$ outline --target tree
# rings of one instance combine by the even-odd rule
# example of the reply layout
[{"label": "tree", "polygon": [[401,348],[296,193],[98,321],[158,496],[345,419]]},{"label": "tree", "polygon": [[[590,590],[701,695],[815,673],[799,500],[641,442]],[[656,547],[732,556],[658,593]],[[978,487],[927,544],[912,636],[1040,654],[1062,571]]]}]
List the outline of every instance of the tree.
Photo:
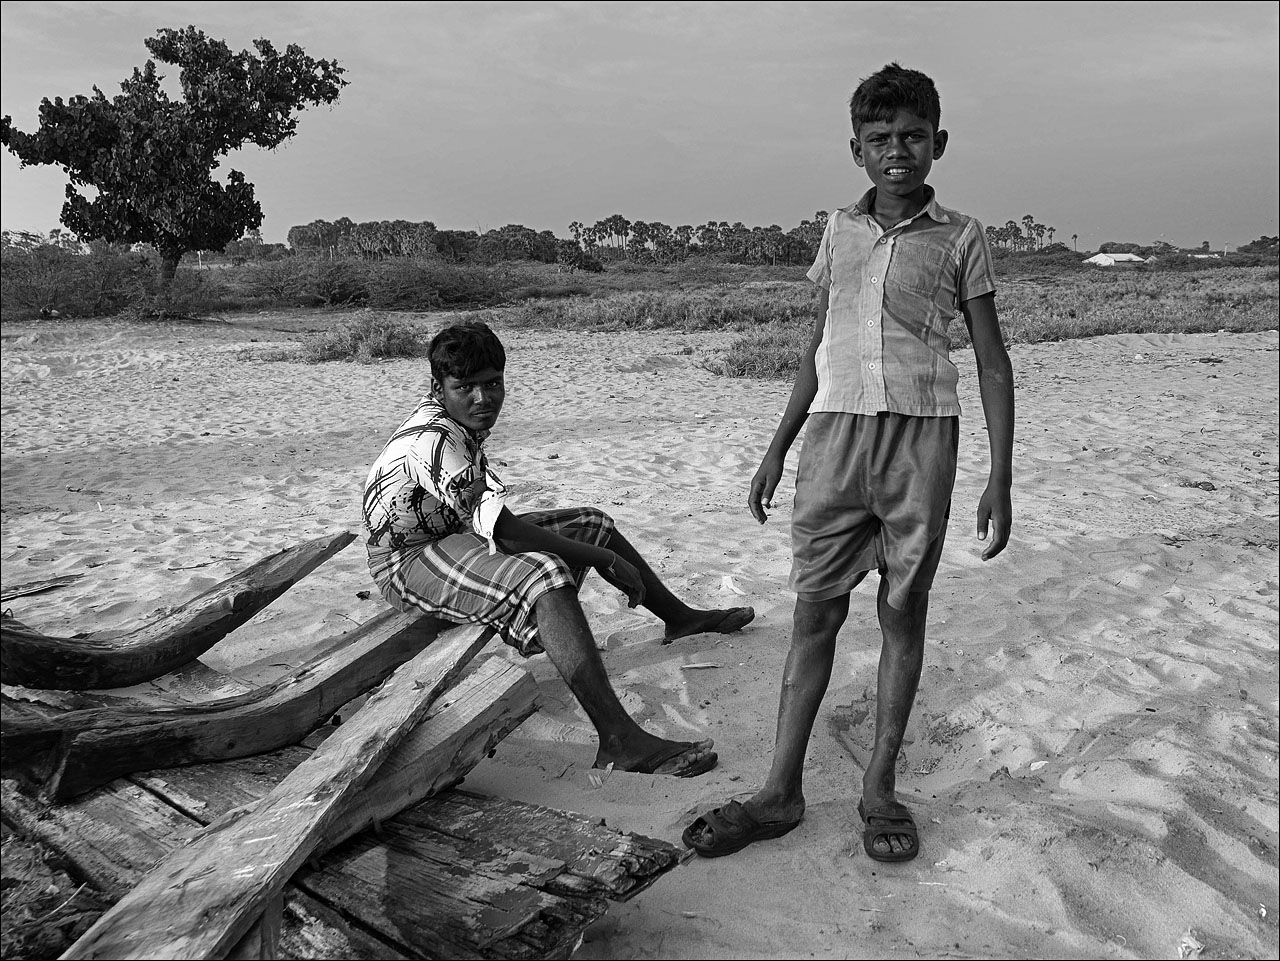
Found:
[{"label": "tree", "polygon": [[[152,58],[120,85],[122,93],[109,100],[95,85],[94,95],[41,101],[37,132],[25,133],[13,128],[9,115],[0,120],[0,141],[26,165],[55,164],[70,176],[60,221],[83,240],[152,244],[160,254],[162,280],[169,285],[185,252],[220,249],[262,223],[263,212],[242,172],[229,170],[224,185],[211,177],[224,155],[249,143],[271,150],[293,137],[297,127],[296,113],[308,105],[334,104],[346,83],[337,62],[311,59],[295,44],[281,53],[265,38],[254,41],[256,52],[232,53],[226,44],[191,26],[182,30],[164,29],[144,41],[155,60],[180,67],[181,100],[170,101]],[[97,189],[92,200],[80,191],[85,186]]]}]

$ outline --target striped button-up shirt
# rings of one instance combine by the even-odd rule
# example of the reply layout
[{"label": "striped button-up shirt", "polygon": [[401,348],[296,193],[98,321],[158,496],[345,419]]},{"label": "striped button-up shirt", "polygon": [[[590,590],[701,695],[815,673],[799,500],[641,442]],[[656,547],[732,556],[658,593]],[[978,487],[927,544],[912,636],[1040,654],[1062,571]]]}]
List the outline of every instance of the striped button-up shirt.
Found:
[{"label": "striped button-up shirt", "polygon": [[815,357],[819,388],[809,411],[872,414],[884,411],[920,416],[952,416],[961,413],[956,390],[958,372],[950,360],[948,329],[962,302],[995,291],[996,283],[984,228],[976,219],[938,205],[933,195],[918,215],[885,231],[868,211],[874,198],[874,188],[855,204],[830,215],[818,254],[807,277],[829,290],[829,305],[823,337]]}]

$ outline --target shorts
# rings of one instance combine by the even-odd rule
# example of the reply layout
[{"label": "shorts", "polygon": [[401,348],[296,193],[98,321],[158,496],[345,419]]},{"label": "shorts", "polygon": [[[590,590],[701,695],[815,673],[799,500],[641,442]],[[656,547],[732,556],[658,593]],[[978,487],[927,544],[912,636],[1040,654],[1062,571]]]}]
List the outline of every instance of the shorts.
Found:
[{"label": "shorts", "polygon": [[792,527],[793,563],[789,585],[803,601],[822,601],[847,594],[874,568],[888,582],[888,604],[897,609],[905,608],[908,594],[930,590],[944,543],[956,470],[959,426],[957,417],[924,417],[885,412],[873,415],[821,412],[809,415],[798,469]]},{"label": "shorts", "polygon": [[[386,570],[377,583],[388,603],[404,612],[420,611],[460,623],[475,623],[492,627],[505,642],[527,657],[544,651],[538,637],[535,604],[548,591],[569,587],[579,589],[588,569],[571,567],[557,555],[537,551],[515,554],[491,553],[486,539],[470,531],[396,552],[399,556],[387,558],[385,549],[370,548],[371,568]],[[614,528],[611,517],[592,507],[522,513],[522,519],[570,539],[598,546],[606,545]]]}]

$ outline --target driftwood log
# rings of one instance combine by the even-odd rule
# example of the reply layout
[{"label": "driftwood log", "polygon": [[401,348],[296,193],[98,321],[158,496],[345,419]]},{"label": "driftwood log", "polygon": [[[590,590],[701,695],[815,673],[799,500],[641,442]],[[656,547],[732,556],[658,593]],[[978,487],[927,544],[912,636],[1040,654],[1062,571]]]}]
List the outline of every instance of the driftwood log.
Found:
[{"label": "driftwood log", "polygon": [[13,618],[0,619],[0,682],[28,687],[64,690],[107,689],[125,687],[156,678],[195,659],[228,633],[238,628],[330,557],[352,543],[354,535],[346,532],[287,548],[226,579],[169,614],[130,633],[111,637],[92,633],[68,637],[47,636]]},{"label": "driftwood log", "polygon": [[295,744],[347,702],[371,689],[430,643],[443,623],[427,615],[414,616],[386,610],[340,638],[327,650],[271,684],[242,695],[195,704],[132,709],[104,709],[56,713],[4,697],[0,698],[0,740],[8,766],[48,753],[41,768],[46,775],[45,792],[51,799],[67,799],[130,772],[247,756]]},{"label": "driftwood log", "polygon": [[169,856],[89,929],[63,957],[69,959],[220,958],[237,945],[289,879],[324,839],[325,833],[377,772],[378,767],[492,635],[485,627],[465,627],[452,632],[401,667],[346,723],[252,808],[230,812]]}]

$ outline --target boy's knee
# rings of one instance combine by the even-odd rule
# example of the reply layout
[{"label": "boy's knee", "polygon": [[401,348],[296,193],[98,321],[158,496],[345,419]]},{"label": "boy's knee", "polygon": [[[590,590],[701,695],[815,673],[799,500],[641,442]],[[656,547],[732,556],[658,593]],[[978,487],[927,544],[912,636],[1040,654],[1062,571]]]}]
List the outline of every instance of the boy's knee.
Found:
[{"label": "boy's knee", "polygon": [[848,594],[839,597],[816,601],[797,599],[794,614],[793,644],[824,643],[830,642],[843,624],[847,614],[849,601]]},{"label": "boy's knee", "polygon": [[606,530],[612,530],[614,526],[614,520],[609,514],[595,507],[586,507],[582,509],[584,514],[588,517],[591,522]]}]

